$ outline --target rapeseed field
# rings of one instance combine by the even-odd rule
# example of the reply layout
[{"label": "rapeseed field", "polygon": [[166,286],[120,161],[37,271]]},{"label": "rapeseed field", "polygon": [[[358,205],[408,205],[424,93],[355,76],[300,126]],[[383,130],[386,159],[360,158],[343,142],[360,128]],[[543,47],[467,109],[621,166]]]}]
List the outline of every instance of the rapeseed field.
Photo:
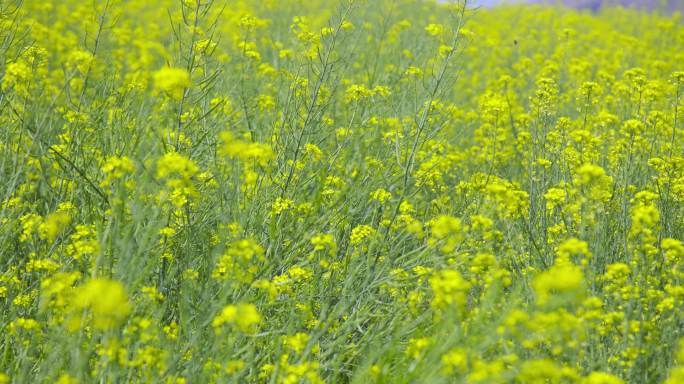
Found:
[{"label": "rapeseed field", "polygon": [[552,6],[503,6],[486,9],[468,3],[402,0],[1,0],[0,13],[0,383],[274,383],[576,383],[581,384],[684,383],[684,26],[680,15],[612,8],[591,12]]}]

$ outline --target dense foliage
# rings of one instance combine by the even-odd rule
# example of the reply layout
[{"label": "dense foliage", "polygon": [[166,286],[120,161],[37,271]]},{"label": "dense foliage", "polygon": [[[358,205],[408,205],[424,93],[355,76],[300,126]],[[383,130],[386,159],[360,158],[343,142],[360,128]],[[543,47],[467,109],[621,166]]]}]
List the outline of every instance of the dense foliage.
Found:
[{"label": "dense foliage", "polygon": [[684,382],[684,271],[684,27],[679,15],[661,15],[614,8],[592,13],[553,7],[521,6],[478,9],[469,5],[403,0],[137,0],[1,0],[0,11],[0,383],[338,383],[580,383],[591,384]]}]

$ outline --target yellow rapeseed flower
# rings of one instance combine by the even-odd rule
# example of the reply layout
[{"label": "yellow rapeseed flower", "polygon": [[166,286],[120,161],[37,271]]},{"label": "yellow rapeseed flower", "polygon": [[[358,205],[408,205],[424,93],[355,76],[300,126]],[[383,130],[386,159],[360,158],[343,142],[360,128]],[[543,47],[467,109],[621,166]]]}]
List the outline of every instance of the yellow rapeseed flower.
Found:
[{"label": "yellow rapeseed flower", "polygon": [[125,291],[124,285],[120,282],[103,278],[96,278],[88,281],[82,285],[76,288],[69,305],[70,317],[67,324],[69,329],[74,331],[88,324],[92,324],[95,329],[105,330],[113,328],[121,324],[127,317],[132,309]]},{"label": "yellow rapeseed flower", "polygon": [[192,83],[190,78],[190,74],[184,69],[180,68],[163,67],[154,73],[154,83],[156,89],[168,93],[173,98],[179,100],[182,98],[184,93],[187,88],[191,87]]}]

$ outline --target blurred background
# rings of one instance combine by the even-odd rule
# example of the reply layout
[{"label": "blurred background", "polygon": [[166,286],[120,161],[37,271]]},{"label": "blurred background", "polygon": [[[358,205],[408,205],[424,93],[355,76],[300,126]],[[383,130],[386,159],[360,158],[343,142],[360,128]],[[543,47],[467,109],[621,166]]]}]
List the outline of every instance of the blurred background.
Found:
[{"label": "blurred background", "polygon": [[559,4],[580,9],[584,9],[597,10],[604,6],[614,6],[618,5],[626,7],[630,7],[643,10],[670,12],[680,11],[684,10],[684,0],[560,0],[556,1],[542,0],[475,0],[476,5],[488,7],[501,4],[522,3],[536,3]]}]

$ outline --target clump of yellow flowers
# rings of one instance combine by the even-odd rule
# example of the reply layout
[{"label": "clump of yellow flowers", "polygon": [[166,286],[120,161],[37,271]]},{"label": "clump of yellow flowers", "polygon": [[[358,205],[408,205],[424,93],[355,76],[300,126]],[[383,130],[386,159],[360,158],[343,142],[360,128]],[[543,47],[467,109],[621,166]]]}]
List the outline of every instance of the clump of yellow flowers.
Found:
[{"label": "clump of yellow flowers", "polygon": [[154,84],[156,89],[166,93],[175,99],[181,99],[186,89],[192,85],[189,74],[185,69],[177,68],[164,67],[154,73]]},{"label": "clump of yellow flowers", "polygon": [[219,314],[212,320],[212,326],[217,335],[221,333],[221,329],[224,324],[234,325],[239,330],[243,332],[251,332],[256,326],[262,322],[262,318],[253,304],[240,303],[236,305],[229,305],[223,308]]},{"label": "clump of yellow flowers", "polygon": [[606,6],[593,11],[546,4],[479,7],[469,1],[377,0],[152,0],[148,1],[0,0],[0,324],[0,383],[254,383],[299,384],[339,383],[600,384],[684,382],[684,24],[681,14],[661,4],[642,10]]},{"label": "clump of yellow flowers", "polygon": [[85,324],[91,323],[94,328],[104,330],[112,328],[119,325],[124,321],[131,311],[131,307],[124,287],[120,282],[96,277],[75,288],[68,309],[70,313],[67,317],[67,325],[70,330],[75,331],[85,326]]}]

